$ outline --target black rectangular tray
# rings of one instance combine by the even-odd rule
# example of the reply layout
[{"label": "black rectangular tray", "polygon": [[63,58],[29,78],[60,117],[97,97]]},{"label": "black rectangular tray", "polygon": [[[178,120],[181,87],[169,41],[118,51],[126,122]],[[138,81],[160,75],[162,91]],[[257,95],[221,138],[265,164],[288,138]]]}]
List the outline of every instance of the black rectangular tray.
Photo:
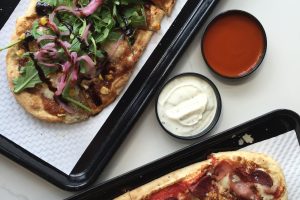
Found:
[{"label": "black rectangular tray", "polygon": [[297,135],[298,143],[300,140],[300,118],[298,114],[289,110],[276,110],[235,127],[216,135],[198,142],[188,147],[150,163],[135,170],[108,181],[67,199],[65,200],[109,200],[148,182],[149,182],[166,174],[175,170],[199,161],[205,160],[209,154],[215,152],[236,150],[244,147],[250,145],[246,143],[239,145],[239,141],[245,133],[250,134],[254,139],[255,143],[278,136],[291,130],[295,130]]},{"label": "black rectangular tray", "polygon": [[[215,6],[219,0],[195,0],[188,1],[172,25],[150,57],[127,90],[111,114],[88,147],[70,174],[66,174],[37,157],[20,146],[4,137],[0,134],[0,152],[9,158],[31,171],[57,186],[65,190],[76,191],[86,187],[96,180],[98,176],[128,134],[132,126],[153,96],[158,88],[165,80],[175,65],[180,56],[183,52]],[[13,11],[19,0],[1,0],[0,7],[5,14],[3,18],[0,18],[0,27],[4,24],[9,16]]]}]

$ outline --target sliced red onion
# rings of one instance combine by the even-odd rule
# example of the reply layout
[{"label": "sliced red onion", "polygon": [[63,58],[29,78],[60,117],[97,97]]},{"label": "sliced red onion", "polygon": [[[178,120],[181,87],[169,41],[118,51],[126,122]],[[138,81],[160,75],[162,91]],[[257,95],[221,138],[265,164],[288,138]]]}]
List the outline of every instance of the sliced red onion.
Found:
[{"label": "sliced red onion", "polygon": [[63,41],[63,45],[67,48],[70,48],[71,46],[72,45],[68,42],[67,41]]},{"label": "sliced red onion", "polygon": [[40,62],[38,63],[47,67],[56,67],[59,65],[56,63],[50,63]]},{"label": "sliced red onion", "polygon": [[75,8],[78,4],[78,0],[73,0],[73,4]]},{"label": "sliced red onion", "polygon": [[71,65],[70,61],[65,62],[62,66],[61,64],[62,70],[64,73],[68,72],[69,68],[70,70]]},{"label": "sliced red onion", "polygon": [[82,16],[81,15],[76,9],[78,8],[74,8],[66,6],[59,6],[53,11],[56,13],[61,11],[68,12],[69,12],[78,17]]},{"label": "sliced red onion", "polygon": [[86,16],[92,15],[102,4],[103,2],[103,0],[91,0],[91,1],[86,7],[79,9],[78,9],[81,14],[81,15]]},{"label": "sliced red onion", "polygon": [[90,32],[91,23],[89,23],[86,27],[84,31],[82,37],[82,39],[88,47],[89,44],[88,43],[88,36]]},{"label": "sliced red onion", "polygon": [[51,30],[52,28],[52,32],[53,31],[57,34],[59,35],[60,34],[59,30],[57,26],[54,22],[54,18],[56,13],[54,12],[53,12],[49,15],[49,19],[47,25]]},{"label": "sliced red onion", "polygon": [[40,36],[37,40],[37,43],[39,43],[44,40],[54,40],[58,37],[51,35],[42,35],[44,36]]},{"label": "sliced red onion", "polygon": [[111,52],[111,54],[109,54],[109,57],[113,57],[115,54],[118,48],[121,44],[121,42],[124,38],[124,35],[121,35],[117,42],[113,45],[112,49],[113,49]]},{"label": "sliced red onion", "polygon": [[[54,49],[55,45],[54,43],[49,43],[45,45],[40,49],[36,52],[34,54],[35,59],[39,62],[46,62],[50,60],[53,61],[53,60],[58,58],[58,52],[56,48],[55,47]],[[46,66],[50,66],[48,63]]]},{"label": "sliced red onion", "polygon": [[56,14],[57,13],[53,12],[49,15],[49,21],[52,21],[53,23],[54,19],[54,18]]},{"label": "sliced red onion", "polygon": [[78,56],[76,52],[71,52],[70,58],[71,56],[71,62],[74,64],[76,64]]},{"label": "sliced red onion", "polygon": [[[54,12],[65,11],[65,12],[69,12],[79,17],[86,17],[91,15],[102,5],[103,1],[104,0],[91,0],[91,1],[86,7],[80,8],[73,8],[65,6],[60,6],[56,8]],[[77,1],[72,1],[75,2]]]},{"label": "sliced red onion", "polygon": [[71,58],[71,56],[69,50],[68,52],[68,48],[72,47],[71,46],[68,42],[60,40],[61,39],[57,39],[56,41],[59,46],[62,47],[65,53],[68,57],[70,60]]},{"label": "sliced red onion", "polygon": [[78,57],[77,62],[83,61],[87,64],[85,65],[88,69],[88,73],[93,77],[95,76],[95,71],[96,73],[95,66],[96,65],[93,61],[88,55],[84,55],[80,57]]},{"label": "sliced red onion", "polygon": [[65,87],[67,82],[66,81],[66,74],[61,75],[58,79],[57,92],[56,90],[55,95],[59,96],[60,95],[61,95]]},{"label": "sliced red onion", "polygon": [[68,30],[64,32],[61,32],[60,35],[62,36],[68,36],[72,33]]},{"label": "sliced red onion", "polygon": [[57,45],[53,42],[49,43],[48,43],[41,48],[53,48]]},{"label": "sliced red onion", "polygon": [[71,78],[72,82],[76,82],[78,79],[78,72],[79,68],[78,70],[78,64],[76,64],[73,69],[71,76]]},{"label": "sliced red onion", "polygon": [[69,106],[62,101],[58,96],[54,96],[55,101],[67,112],[71,114],[75,113],[75,111]]}]

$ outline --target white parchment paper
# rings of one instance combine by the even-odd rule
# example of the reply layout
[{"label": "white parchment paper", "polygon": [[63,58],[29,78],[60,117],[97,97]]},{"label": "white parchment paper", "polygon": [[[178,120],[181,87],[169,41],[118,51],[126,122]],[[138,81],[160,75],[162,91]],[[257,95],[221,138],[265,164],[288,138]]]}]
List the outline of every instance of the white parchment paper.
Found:
[{"label": "white parchment paper", "polygon": [[271,156],[273,158],[278,162],[283,170],[286,179],[288,192],[288,199],[295,200],[300,199],[300,180],[299,182],[300,176],[300,149],[295,130],[291,131],[276,137],[260,142],[254,144],[246,147],[240,150],[248,150],[256,152],[264,153]]},{"label": "white parchment paper", "polygon": [[[0,52],[0,64],[1,68],[0,73],[0,134],[6,137],[35,155],[65,173],[69,175],[79,159],[98,131],[104,123],[119,100],[119,98],[111,105],[98,115],[82,123],[72,125],[54,124],[46,123],[36,119],[26,113],[23,109],[15,100],[8,87],[5,67],[6,69],[5,58],[6,52]],[[161,26],[163,29],[154,35],[144,54],[137,65],[130,82],[132,81],[169,28],[187,1],[187,0],[176,1],[176,5],[172,14],[170,17],[165,17]],[[0,48],[9,45],[11,35],[15,28],[15,22],[18,17],[23,15],[30,1],[31,0],[21,0],[16,9],[0,32]]]}]

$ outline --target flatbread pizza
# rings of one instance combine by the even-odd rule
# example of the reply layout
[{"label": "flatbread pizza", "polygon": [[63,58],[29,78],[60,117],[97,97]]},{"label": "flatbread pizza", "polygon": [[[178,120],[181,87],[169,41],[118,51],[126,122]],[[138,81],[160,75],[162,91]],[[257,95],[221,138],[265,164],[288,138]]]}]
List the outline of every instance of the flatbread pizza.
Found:
[{"label": "flatbread pizza", "polygon": [[202,162],[196,163],[181,169],[174,171],[147,184],[130,191],[119,197],[115,200],[200,200],[287,200],[287,191],[285,179],[282,171],[279,165],[270,157],[264,154],[242,151],[226,152],[211,154],[208,159]]},{"label": "flatbread pizza", "polygon": [[176,1],[170,1],[118,0],[32,0],[25,15],[17,20],[16,30],[12,37],[13,43],[10,47],[7,54],[7,74],[10,87],[19,103],[30,113],[37,118],[50,122],[76,123],[99,113],[115,100],[127,83],[137,62],[140,58],[155,31],[160,30],[161,21],[165,15],[170,13]]}]

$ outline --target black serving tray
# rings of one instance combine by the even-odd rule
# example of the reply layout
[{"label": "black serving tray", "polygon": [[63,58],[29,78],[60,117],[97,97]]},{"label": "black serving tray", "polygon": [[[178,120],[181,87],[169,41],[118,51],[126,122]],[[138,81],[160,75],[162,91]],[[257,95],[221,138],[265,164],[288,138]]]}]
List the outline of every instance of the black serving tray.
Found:
[{"label": "black serving tray", "polygon": [[[150,57],[127,90],[111,114],[88,147],[76,165],[71,174],[65,174],[24,149],[0,134],[0,152],[9,158],[31,171],[57,186],[65,190],[76,191],[88,186],[97,178],[129,132],[134,123],[140,115],[158,88],[165,80],[175,65],[175,64],[195,35],[215,6],[219,0],[195,0],[188,1],[172,25]],[[9,16],[13,11],[19,0],[1,0],[0,6],[6,14],[0,20],[0,26],[3,26]]]},{"label": "black serving tray", "polygon": [[199,161],[205,160],[210,153],[224,151],[230,151],[239,149],[249,145],[246,143],[242,145],[239,145],[239,141],[245,133],[250,134],[254,139],[255,143],[278,136],[291,130],[295,130],[298,138],[298,142],[300,142],[300,118],[298,114],[289,110],[276,110],[235,127],[219,134],[203,140],[183,149],[134,170],[118,177],[101,184],[65,200],[110,200],[124,193],[173,171]]}]

